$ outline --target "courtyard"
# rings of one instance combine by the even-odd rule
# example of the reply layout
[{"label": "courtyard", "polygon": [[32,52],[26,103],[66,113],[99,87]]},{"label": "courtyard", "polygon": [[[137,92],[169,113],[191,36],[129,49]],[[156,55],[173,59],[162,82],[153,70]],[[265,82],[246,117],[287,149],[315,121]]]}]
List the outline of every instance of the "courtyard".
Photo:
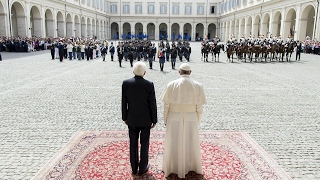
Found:
[{"label": "courtyard", "polygon": [[[50,60],[50,50],[26,54],[14,54],[2,53],[3,60],[0,65],[0,179],[31,179],[48,160],[66,144],[71,136],[77,131],[90,130],[127,130],[121,119],[121,88],[122,80],[133,76],[129,62],[124,62],[121,69],[116,61],[111,62],[108,54],[106,63],[100,58],[91,61],[65,60],[61,63],[57,60]],[[294,179],[320,179],[320,68],[319,56],[306,54],[302,54],[301,61],[295,61],[295,56],[288,62],[259,62],[245,63],[234,59],[234,63],[226,63],[226,54],[221,53],[219,62],[212,61],[210,54],[208,62],[202,62],[199,42],[192,42],[191,66],[192,70],[191,77],[203,84],[208,102],[204,107],[204,112],[200,126],[200,131],[230,130],[245,131]],[[153,131],[164,131],[165,127],[163,123],[163,104],[159,98],[167,83],[179,77],[178,70],[172,70],[170,63],[166,62],[163,73],[160,70],[157,58],[152,71],[148,69],[145,78],[154,82],[157,98],[159,123]],[[179,67],[179,61],[175,67]]]}]

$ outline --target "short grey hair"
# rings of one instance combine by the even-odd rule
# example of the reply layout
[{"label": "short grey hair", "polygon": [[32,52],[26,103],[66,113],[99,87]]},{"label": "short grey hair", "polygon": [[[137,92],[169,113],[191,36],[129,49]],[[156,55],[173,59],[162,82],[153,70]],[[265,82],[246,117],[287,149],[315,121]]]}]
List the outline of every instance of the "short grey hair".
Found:
[{"label": "short grey hair", "polygon": [[133,71],[134,75],[139,76],[144,76],[144,74],[146,71],[146,64],[143,62],[140,61],[136,62],[133,66]]}]

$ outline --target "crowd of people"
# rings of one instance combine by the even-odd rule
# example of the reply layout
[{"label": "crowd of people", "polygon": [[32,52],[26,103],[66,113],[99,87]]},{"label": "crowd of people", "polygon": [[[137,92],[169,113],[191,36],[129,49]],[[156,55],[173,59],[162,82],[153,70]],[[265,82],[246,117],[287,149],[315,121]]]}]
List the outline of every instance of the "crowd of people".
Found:
[{"label": "crowd of people", "polygon": [[[149,68],[152,69],[153,67],[153,63],[158,57],[161,71],[163,71],[164,63],[170,61],[173,69],[175,69],[175,65],[177,58],[182,62],[184,57],[188,61],[190,61],[191,50],[190,43],[186,41],[179,40],[170,42],[161,40],[157,45],[149,40],[134,40],[118,41],[116,46],[113,42],[94,40],[96,39],[88,39],[84,40],[80,39],[72,40],[74,39],[68,39],[64,41],[60,39],[59,41],[55,41],[49,45],[51,52],[52,59],[60,59],[60,62],[67,58],[70,60],[75,59],[82,60],[86,59],[87,61],[101,57],[102,57],[104,62],[107,54],[110,53],[111,61],[118,61],[121,68],[122,66],[122,61],[129,61],[132,68],[134,60],[139,61],[144,60],[149,62]],[[117,59],[114,57],[117,56]]]}]

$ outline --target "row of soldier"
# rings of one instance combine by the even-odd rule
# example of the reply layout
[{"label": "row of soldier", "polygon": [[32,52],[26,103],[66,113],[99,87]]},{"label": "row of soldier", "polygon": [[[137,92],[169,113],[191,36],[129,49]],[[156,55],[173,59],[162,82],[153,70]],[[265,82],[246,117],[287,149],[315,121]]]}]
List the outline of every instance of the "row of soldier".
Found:
[{"label": "row of soldier", "polygon": [[188,61],[190,61],[190,57],[191,51],[190,43],[182,40],[178,41],[174,41],[170,44],[167,40],[166,42],[162,41],[158,42],[158,48],[149,40],[136,40],[120,42],[119,40],[117,47],[116,45],[115,47],[112,41],[108,47],[109,41],[97,41],[93,40],[87,41],[80,40],[76,41],[68,40],[62,40],[54,42],[50,47],[52,59],[60,59],[61,62],[64,59],[69,58],[69,60],[75,59],[82,60],[86,58],[88,61],[95,58],[102,57],[104,62],[107,53],[109,52],[111,57],[111,61],[114,61],[114,55],[117,54],[120,68],[122,65],[122,60],[129,61],[132,67],[134,60],[140,61],[142,59],[149,61],[149,68],[152,69],[153,63],[158,56],[159,60],[160,66],[161,71],[163,71],[165,61],[171,60],[172,69],[175,69],[175,64],[177,57],[182,61],[184,57]]},{"label": "row of soldier", "polygon": [[[119,65],[121,68],[121,63],[123,59],[126,61],[129,59],[131,67],[133,65],[133,61],[135,60],[139,61],[143,59],[146,61],[149,60],[149,68],[152,69],[153,67],[153,63],[158,56],[160,66],[160,70],[163,71],[164,63],[169,61],[171,58],[171,63],[172,69],[176,69],[175,68],[176,59],[179,58],[182,63],[183,57],[188,61],[190,61],[191,48],[189,42],[181,41],[174,41],[170,44],[167,40],[166,42],[162,41],[158,42],[158,49],[155,44],[148,40],[137,40],[135,41],[129,41],[119,42],[115,49],[117,53],[118,57]],[[111,61],[113,61],[114,57],[115,50],[111,50],[113,49],[113,45],[111,45],[109,50],[111,54]]]}]

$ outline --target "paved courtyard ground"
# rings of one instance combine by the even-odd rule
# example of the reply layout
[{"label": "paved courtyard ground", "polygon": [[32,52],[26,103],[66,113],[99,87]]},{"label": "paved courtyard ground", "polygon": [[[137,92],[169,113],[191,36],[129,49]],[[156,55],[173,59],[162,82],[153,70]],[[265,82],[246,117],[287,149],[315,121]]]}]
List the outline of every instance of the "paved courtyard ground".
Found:
[{"label": "paved courtyard ground", "polygon": [[[89,61],[65,60],[62,64],[57,60],[51,60],[49,51],[21,54],[14,54],[2,53],[3,60],[0,64],[0,180],[31,179],[40,168],[64,145],[75,132],[83,130],[126,130],[126,126],[122,123],[120,105],[122,80],[133,76],[129,62],[123,62],[123,68],[118,67],[118,62],[111,62],[108,55],[106,63],[99,59]],[[193,41],[191,60],[192,72],[191,77],[204,85],[208,103],[204,108],[200,130],[232,130],[245,131],[278,162],[281,167],[294,179],[320,179],[320,56],[303,54],[299,63],[293,57],[291,62],[244,63],[236,60],[232,63],[226,63],[226,54],[221,54],[220,62],[213,62],[205,63],[201,60],[199,43]],[[165,127],[163,123],[163,104],[159,98],[168,82],[179,77],[177,70],[172,70],[169,63],[165,64],[164,72],[159,71],[158,60],[154,65],[154,70],[148,70],[145,78],[154,82],[157,96],[159,122],[156,127],[155,131],[164,131]]]}]

